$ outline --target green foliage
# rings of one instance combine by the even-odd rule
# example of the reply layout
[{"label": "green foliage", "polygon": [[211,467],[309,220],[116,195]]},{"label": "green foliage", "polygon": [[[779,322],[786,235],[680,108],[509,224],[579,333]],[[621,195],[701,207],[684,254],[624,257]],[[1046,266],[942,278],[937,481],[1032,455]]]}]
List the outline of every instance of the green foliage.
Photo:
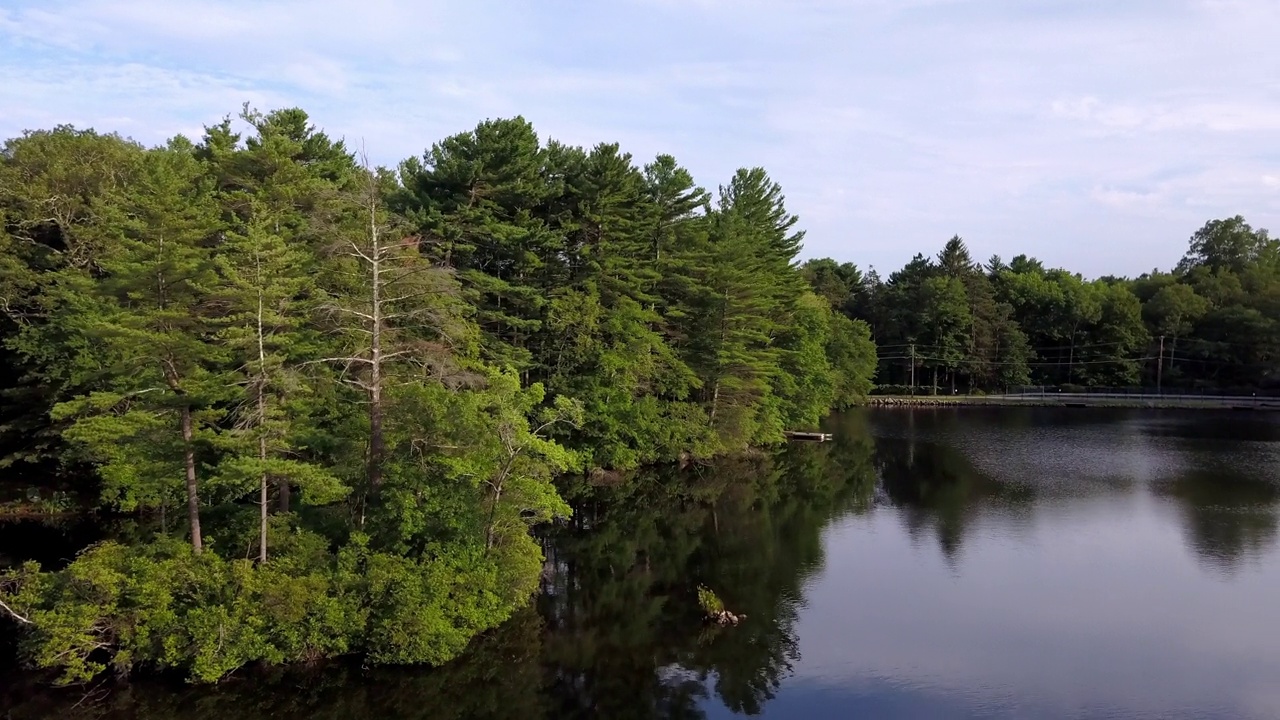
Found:
[{"label": "green foliage", "polygon": [[21,568],[4,579],[4,602],[30,618],[29,659],[79,682],[108,669],[181,668],[198,680],[215,680],[248,663],[282,663],[359,651],[375,662],[444,662],[526,602],[537,586],[543,556],[529,529],[573,514],[552,481],[558,476],[711,456],[781,441],[787,428],[816,425],[831,408],[857,403],[869,392],[876,351],[867,324],[846,317],[866,281],[854,266],[795,266],[803,236],[779,186],[760,168],[738,170],[713,200],[670,155],[640,166],[615,143],[583,149],[541,139],[524,119],[491,120],[440,142],[392,172],[360,163],[295,108],[261,113],[248,108],[207,128],[197,144],[179,137],[156,149],[65,127],[8,142],[0,159],[0,288],[4,362],[13,376],[0,429],[33,437],[12,459],[57,458],[65,469],[84,468],[84,488],[106,509],[139,513],[154,536],[89,549],[62,571]]},{"label": "green foliage", "polygon": [[[128,691],[85,700],[83,691],[56,692],[30,685],[11,688],[13,719],[61,717],[73,720],[116,714],[145,718],[199,717],[305,717],[323,720],[358,717],[433,718],[559,718],[583,708],[600,717],[697,717],[708,699],[718,696],[739,712],[762,712],[797,660],[797,593],[823,568],[822,532],[833,520],[870,507],[876,482],[873,445],[861,413],[835,417],[829,426],[840,442],[794,444],[744,457],[722,457],[681,470],[671,464],[640,469],[605,484],[577,476],[563,478],[564,493],[575,508],[573,517],[542,529],[551,561],[534,571],[551,590],[540,599],[543,613],[528,605],[496,629],[473,638],[462,657],[429,672],[348,662],[320,663],[303,668],[256,669],[213,686],[175,687],[168,683],[134,682]],[[729,633],[704,622],[697,595],[699,581],[732,596],[731,611],[748,616]],[[546,668],[560,669],[575,682],[547,687]],[[670,673],[676,663],[689,672]]]},{"label": "green foliage", "polygon": [[826,350],[829,364],[834,377],[834,393],[833,406],[840,408],[847,408],[865,401],[871,390],[877,362],[876,347],[867,324],[861,320],[851,320],[843,314],[832,313],[828,318],[831,325]]},{"label": "green foliage", "polygon": [[502,560],[476,553],[414,558],[374,551],[357,538],[333,556],[323,539],[301,530],[282,528],[286,534],[277,545],[278,557],[265,565],[220,557],[212,552],[196,555],[185,544],[167,539],[131,548],[109,542],[88,549],[62,572],[44,573],[33,563],[0,576],[7,604],[30,620],[34,629],[25,642],[33,664],[61,670],[61,682],[85,682],[107,668],[123,674],[138,666],[185,669],[196,680],[213,681],[246,664],[297,662],[364,649],[375,662],[439,664],[459,653],[473,635],[500,623],[511,610],[509,582],[526,596],[537,579],[537,563],[504,569]]},{"label": "green foliage", "polygon": [[829,260],[810,260],[803,268],[806,277],[831,306],[867,323],[881,352],[875,376],[878,385],[909,391],[911,383],[937,393],[939,384],[949,384],[952,391],[1001,391],[1030,384],[1070,386],[1084,388],[1149,386],[1267,390],[1280,385],[1280,316],[1280,245],[1264,230],[1254,230],[1239,217],[1209,222],[1192,236],[1188,252],[1173,273],[1155,271],[1132,280],[1110,277],[1089,281],[1021,254],[1007,263],[994,256],[985,268],[974,263],[960,237],[951,238],[934,261],[920,254],[885,282]]},{"label": "green foliage", "polygon": [[711,590],[705,586],[699,585],[697,589],[698,602],[704,613],[709,616],[715,616],[725,612],[725,607],[721,599]]},{"label": "green foliage", "polygon": [[791,325],[779,336],[779,343],[786,349],[779,362],[781,372],[777,374],[773,391],[783,399],[783,412],[788,424],[794,426],[815,427],[821,419],[835,405],[836,379],[827,351],[832,339],[831,313],[826,304],[813,293],[802,295],[796,306]]}]

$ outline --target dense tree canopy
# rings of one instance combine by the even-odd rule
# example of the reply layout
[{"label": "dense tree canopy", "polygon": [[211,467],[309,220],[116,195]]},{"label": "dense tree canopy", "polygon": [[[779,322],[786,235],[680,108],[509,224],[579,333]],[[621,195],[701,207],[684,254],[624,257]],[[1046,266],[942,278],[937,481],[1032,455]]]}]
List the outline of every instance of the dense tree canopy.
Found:
[{"label": "dense tree canopy", "polygon": [[641,166],[615,143],[583,148],[542,140],[523,118],[489,120],[437,143],[393,170],[373,168],[294,109],[262,113],[246,107],[240,115],[207,127],[203,137],[147,148],[122,138],[63,126],[11,139],[0,154],[0,363],[4,364],[0,443],[5,464],[20,463],[73,479],[107,511],[136,513],[153,527],[149,540],[99,543],[57,572],[29,564],[0,576],[0,613],[25,627],[27,656],[73,681],[136,667],[172,667],[211,681],[242,665],[359,652],[378,662],[442,662],[529,600],[543,560],[529,526],[571,513],[552,481],[560,473],[626,469],[655,461],[707,458],[781,440],[785,429],[815,425],[830,409],[859,402],[870,390],[877,357],[868,326],[848,317],[836,290],[812,290],[795,263],[803,236],[779,186],[760,168],[741,169],[713,196],[669,155]]},{"label": "dense tree canopy", "polygon": [[1021,254],[1007,263],[997,256],[981,266],[973,261],[962,239],[953,236],[934,259],[920,254],[882,283],[877,274],[825,259],[807,261],[801,269],[818,294],[849,317],[866,321],[880,350],[876,382],[886,391],[903,392],[914,382],[916,392],[999,391],[1033,384],[1114,388],[1138,386],[1238,392],[1280,389],[1280,242],[1237,217],[1211,221],[1192,235],[1185,257],[1172,272],[1153,271],[1134,279],[1109,277],[1090,281],[1064,270],[1047,268],[1039,261]]}]

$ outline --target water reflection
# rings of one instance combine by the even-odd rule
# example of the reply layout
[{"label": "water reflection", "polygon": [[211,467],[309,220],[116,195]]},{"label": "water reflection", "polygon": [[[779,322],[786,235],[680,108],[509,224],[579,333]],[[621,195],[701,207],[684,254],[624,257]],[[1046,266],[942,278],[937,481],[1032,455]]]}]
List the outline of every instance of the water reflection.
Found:
[{"label": "water reflection", "polygon": [[1205,566],[1229,575],[1239,570],[1243,564],[1266,557],[1276,545],[1280,505],[1280,487],[1264,479],[1218,469],[1197,468],[1155,488],[1158,493],[1175,501],[1181,514],[1188,545]]},{"label": "water reflection", "polygon": [[913,438],[886,438],[876,442],[875,463],[881,479],[883,492],[891,504],[901,509],[908,533],[918,539],[931,529],[936,534],[939,547],[948,560],[954,561],[958,556],[967,528],[984,509],[998,508],[1011,518],[1019,507],[1028,507],[1036,498],[1035,490],[1029,485],[1003,482],[986,475],[976,468],[964,453],[952,447],[931,442],[926,442]]},{"label": "water reflection", "polygon": [[[0,698],[0,717],[14,718],[296,718],[711,718],[762,713],[771,717],[1280,717],[1280,653],[1267,632],[1280,586],[1277,527],[1280,508],[1280,423],[1261,415],[1016,409],[857,412],[829,420],[835,443],[809,444],[682,469],[662,468],[565,487],[575,517],[544,534],[543,591],[535,604],[444,669],[364,668],[356,662],[244,674],[216,688],[193,688],[150,679],[75,705],[82,695],[11,686]],[[694,597],[697,585],[706,583],[747,620],[737,628],[709,628],[701,622]]]},{"label": "water reflection", "polygon": [[[463,659],[437,671],[417,669],[363,669],[343,662],[312,670],[290,669],[233,680],[214,688],[174,688],[151,680],[105,694],[104,700],[67,707],[82,696],[37,690],[35,685],[13,690],[1,701],[10,718],[63,717],[220,718],[234,712],[238,717],[377,718],[536,717],[700,718],[709,698],[736,712],[759,714],[801,658],[794,628],[803,604],[803,586],[823,565],[822,531],[833,517],[870,508],[874,489],[873,444],[864,418],[845,425],[838,443],[806,444],[685,469],[652,469],[598,486],[581,480],[564,489],[575,512],[572,521],[546,531],[543,592],[536,605],[478,643]],[[700,583],[715,588],[730,608],[747,616],[738,628],[708,627],[702,623],[694,592]]]},{"label": "water reflection", "polygon": [[1257,413],[1211,413],[1116,410],[1063,411],[1043,408],[907,412],[879,414],[875,427],[875,462],[887,500],[899,510],[911,537],[933,533],[943,554],[955,561],[969,527],[980,517],[1010,533],[1028,530],[1036,512],[1068,512],[1071,504],[1123,503],[1148,494],[1174,505],[1188,546],[1205,569],[1229,574],[1246,562],[1266,557],[1276,549],[1280,522],[1280,423],[1274,415]]},{"label": "water reflection", "polygon": [[[822,529],[833,515],[869,506],[873,484],[869,438],[865,435],[846,443],[795,446],[786,452],[721,462],[671,478],[648,472],[618,487],[601,488],[581,484],[569,490],[575,521],[547,537],[547,589],[541,603],[550,628],[546,658],[554,669],[555,695],[567,699],[558,712],[606,717],[701,717],[698,702],[710,692],[735,712],[759,713],[799,658],[794,628],[802,598],[802,584],[823,565]],[[748,616],[740,627],[707,629],[700,621],[694,591],[699,582],[716,589],[730,608]]]}]

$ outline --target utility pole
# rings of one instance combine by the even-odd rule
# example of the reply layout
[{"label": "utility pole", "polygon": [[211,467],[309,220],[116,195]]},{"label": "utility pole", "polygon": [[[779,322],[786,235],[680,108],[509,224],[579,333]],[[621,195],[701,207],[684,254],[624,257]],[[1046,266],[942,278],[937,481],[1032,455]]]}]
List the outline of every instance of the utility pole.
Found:
[{"label": "utility pole", "polygon": [[1162,334],[1159,338],[1159,350],[1157,370],[1157,393],[1158,395],[1162,394],[1162,380],[1164,335]]},{"label": "utility pole", "polygon": [[911,364],[911,371],[910,375],[911,379],[911,387],[910,394],[914,397],[915,379],[915,368],[916,364],[915,357],[915,347],[913,342],[910,346]]}]

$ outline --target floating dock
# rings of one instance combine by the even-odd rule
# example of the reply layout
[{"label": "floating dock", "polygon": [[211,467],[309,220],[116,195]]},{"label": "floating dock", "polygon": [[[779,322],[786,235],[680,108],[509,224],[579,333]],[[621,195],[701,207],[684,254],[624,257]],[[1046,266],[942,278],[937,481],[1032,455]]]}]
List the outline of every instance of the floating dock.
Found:
[{"label": "floating dock", "polygon": [[784,435],[787,439],[792,440],[821,442],[833,440],[833,435],[819,432],[807,432],[785,431]]}]

